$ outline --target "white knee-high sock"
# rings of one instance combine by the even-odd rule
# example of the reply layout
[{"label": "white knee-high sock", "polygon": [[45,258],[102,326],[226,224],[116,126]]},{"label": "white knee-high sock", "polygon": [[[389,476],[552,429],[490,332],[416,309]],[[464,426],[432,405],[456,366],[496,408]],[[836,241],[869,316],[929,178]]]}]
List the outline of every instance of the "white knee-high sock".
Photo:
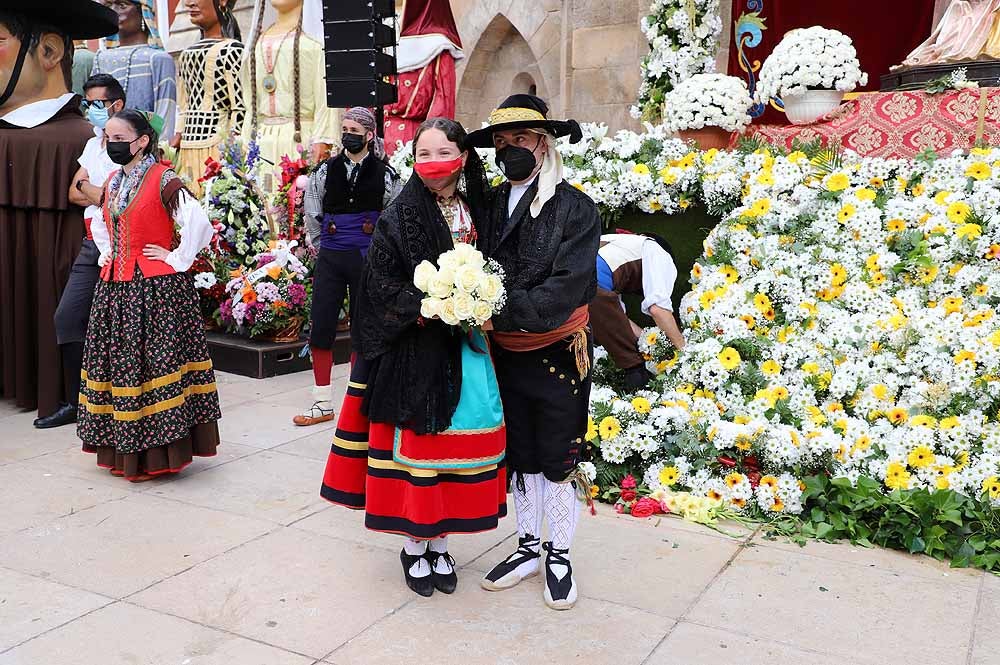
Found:
[{"label": "white knee-high sock", "polygon": [[[553,549],[562,550],[569,550],[573,539],[581,508],[577,493],[571,482],[557,483],[545,479],[545,513],[548,520],[551,541]],[[560,578],[564,575],[567,569],[562,565],[552,567],[553,572]]]},{"label": "white knee-high sock", "polygon": [[[524,474],[517,471],[512,482],[512,486],[519,537],[531,536],[540,540],[543,519],[546,481],[542,474]],[[534,549],[538,549],[538,545]]]}]

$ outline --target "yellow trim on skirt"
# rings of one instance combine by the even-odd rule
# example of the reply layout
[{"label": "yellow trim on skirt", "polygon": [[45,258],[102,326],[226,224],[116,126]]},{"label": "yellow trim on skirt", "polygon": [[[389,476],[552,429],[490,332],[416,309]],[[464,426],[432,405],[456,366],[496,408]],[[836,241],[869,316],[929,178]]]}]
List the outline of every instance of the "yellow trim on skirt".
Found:
[{"label": "yellow trim on skirt", "polygon": [[181,380],[184,375],[193,372],[211,370],[213,366],[211,360],[185,363],[175,372],[148,381],[139,386],[113,386],[111,381],[105,381],[101,382],[90,380],[86,370],[81,370],[81,377],[86,383],[87,388],[96,392],[111,392],[114,397],[138,397],[147,392],[168,386]]},{"label": "yellow trim on skirt", "polygon": [[207,394],[216,392],[216,384],[213,382],[209,384],[194,385],[184,388],[181,394],[169,399],[163,400],[134,411],[117,411],[112,404],[92,404],[84,393],[80,397],[80,406],[86,408],[89,413],[99,415],[113,415],[115,421],[134,421],[178,407],[184,404],[187,397],[193,394]]}]

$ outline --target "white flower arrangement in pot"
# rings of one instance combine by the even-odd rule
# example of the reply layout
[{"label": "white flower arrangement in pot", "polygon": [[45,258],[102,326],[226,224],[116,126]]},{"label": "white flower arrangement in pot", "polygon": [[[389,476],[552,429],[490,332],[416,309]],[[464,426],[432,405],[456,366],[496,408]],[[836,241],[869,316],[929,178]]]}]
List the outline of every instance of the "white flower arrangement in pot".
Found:
[{"label": "white flower arrangement in pot", "polygon": [[809,124],[824,116],[839,106],[844,94],[868,83],[868,76],[861,68],[852,40],[842,32],[818,26],[788,31],[761,68],[755,100],[765,104],[772,98],[778,97],[783,101],[789,120],[795,124]]},{"label": "white flower arrangement in pot", "polygon": [[665,129],[670,133],[675,133],[685,140],[694,140],[703,149],[727,147],[732,134],[743,130],[751,121],[748,111],[752,103],[746,84],[743,80],[732,76],[712,73],[695,75],[681,82],[665,96],[663,119]]}]

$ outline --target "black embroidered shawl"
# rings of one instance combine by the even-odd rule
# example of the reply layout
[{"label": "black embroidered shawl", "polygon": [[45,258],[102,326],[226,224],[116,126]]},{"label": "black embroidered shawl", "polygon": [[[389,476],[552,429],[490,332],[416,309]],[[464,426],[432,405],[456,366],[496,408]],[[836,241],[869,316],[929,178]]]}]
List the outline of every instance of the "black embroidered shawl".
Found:
[{"label": "black embroidered shawl", "polygon": [[424,259],[436,264],[439,255],[453,247],[452,238],[432,193],[424,187],[418,176],[413,175],[400,194],[384,212],[377,223],[363,272],[353,331],[355,344],[366,359],[372,362],[363,409],[371,421],[392,424],[421,433],[438,433],[448,428],[457,405],[461,386],[461,330],[436,320],[418,322],[423,294],[413,283],[414,268]]}]

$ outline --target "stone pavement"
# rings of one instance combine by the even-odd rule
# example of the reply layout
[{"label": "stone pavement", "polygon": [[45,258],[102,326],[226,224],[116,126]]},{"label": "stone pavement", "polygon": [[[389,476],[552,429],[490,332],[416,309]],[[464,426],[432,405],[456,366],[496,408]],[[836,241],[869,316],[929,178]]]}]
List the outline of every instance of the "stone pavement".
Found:
[{"label": "stone pavement", "polygon": [[[496,533],[452,538],[452,552],[462,567],[457,594],[420,599],[404,587],[398,556],[400,538],[364,531],[359,514],[326,504],[317,494],[333,427],[295,429],[290,418],[310,401],[309,373],[260,381],[219,374],[224,414],[220,456],[198,461],[178,478],[133,485],[96,468],[93,457],[80,454],[73,427],[39,433],[30,426],[34,416],[0,404],[0,665],[185,665],[536,664],[776,665],[807,662],[812,665],[869,664],[997,665],[1000,661],[1000,578],[894,552],[821,544],[801,548],[742,531],[736,539],[672,518],[637,520],[605,511],[582,518],[573,555],[583,598],[573,611],[557,613],[544,607],[539,577],[501,594],[482,591],[477,584],[482,572],[513,549],[514,520],[508,517]],[[346,368],[338,366],[337,393],[343,395]]]}]

